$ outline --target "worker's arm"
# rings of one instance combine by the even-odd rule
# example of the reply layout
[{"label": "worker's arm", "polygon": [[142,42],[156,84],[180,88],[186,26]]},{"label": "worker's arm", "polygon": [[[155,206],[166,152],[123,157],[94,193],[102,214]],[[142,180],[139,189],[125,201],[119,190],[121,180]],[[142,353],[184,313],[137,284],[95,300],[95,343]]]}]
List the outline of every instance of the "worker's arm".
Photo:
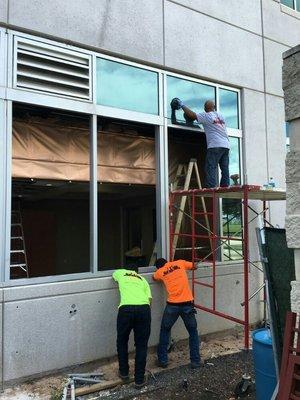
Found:
[{"label": "worker's arm", "polygon": [[144,283],[145,287],[145,291],[147,296],[148,296],[149,304],[151,307],[152,297],[150,286],[148,282],[147,282],[145,278],[143,278]]},{"label": "worker's arm", "polygon": [[183,102],[180,99],[179,104],[180,106],[184,112],[190,119],[194,121],[195,120],[197,120],[197,115],[194,111],[190,110],[187,106],[185,106]]},{"label": "worker's arm", "polygon": [[185,269],[190,270],[197,270],[197,266],[196,264],[191,262],[185,261]]},{"label": "worker's arm", "polygon": [[153,274],[152,279],[155,281],[159,281],[161,279],[160,276],[160,271],[158,270]]}]

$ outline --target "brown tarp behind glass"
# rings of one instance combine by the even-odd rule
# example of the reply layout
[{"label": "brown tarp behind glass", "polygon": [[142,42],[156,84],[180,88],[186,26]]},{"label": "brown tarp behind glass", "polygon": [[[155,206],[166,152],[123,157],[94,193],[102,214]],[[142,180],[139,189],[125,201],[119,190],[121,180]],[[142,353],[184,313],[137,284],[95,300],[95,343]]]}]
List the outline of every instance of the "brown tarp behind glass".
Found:
[{"label": "brown tarp behind glass", "polygon": [[[13,151],[12,174],[14,178],[28,178],[56,180],[89,181],[89,132],[87,128],[70,126],[33,119],[34,120],[13,120]],[[98,132],[98,180],[104,182],[140,184],[155,185],[155,143],[154,138],[142,137],[128,133],[106,132]]]},{"label": "brown tarp behind glass", "polygon": [[[33,118],[25,120],[13,120],[12,172],[13,178],[27,178],[55,180],[89,181],[89,129],[85,126],[69,126],[57,121],[42,120],[41,118]],[[129,129],[118,131],[112,124],[104,131],[98,132],[98,180],[102,182],[141,184],[155,185],[155,140],[151,137],[138,136],[135,131]],[[188,137],[185,141],[169,140],[169,167],[170,183],[174,180],[179,162],[187,164],[192,157],[198,158],[200,174],[202,174],[205,154],[203,154],[205,148],[204,137],[200,136],[197,144],[189,143]]]}]

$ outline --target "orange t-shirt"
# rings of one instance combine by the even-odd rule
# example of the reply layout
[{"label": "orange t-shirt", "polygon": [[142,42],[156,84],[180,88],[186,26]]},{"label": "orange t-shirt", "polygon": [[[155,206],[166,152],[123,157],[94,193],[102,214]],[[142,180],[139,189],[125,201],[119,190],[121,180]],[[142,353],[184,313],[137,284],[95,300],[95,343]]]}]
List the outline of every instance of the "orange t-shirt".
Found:
[{"label": "orange t-shirt", "polygon": [[160,268],[154,273],[153,278],[156,280],[161,280],[164,284],[168,293],[168,297],[167,301],[173,303],[179,303],[184,302],[193,301],[193,296],[189,284],[187,275],[186,270],[191,270],[193,267],[193,263],[182,260],[176,260],[171,262],[167,262],[164,266]]}]

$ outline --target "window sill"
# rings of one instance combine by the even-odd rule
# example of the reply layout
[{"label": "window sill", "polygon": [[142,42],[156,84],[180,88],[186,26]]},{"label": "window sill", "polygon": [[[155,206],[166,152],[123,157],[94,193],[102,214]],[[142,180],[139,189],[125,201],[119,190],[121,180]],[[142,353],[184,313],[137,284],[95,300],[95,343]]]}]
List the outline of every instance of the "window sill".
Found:
[{"label": "window sill", "polygon": [[284,5],[282,3],[281,5],[281,10],[282,12],[291,16],[300,20],[300,12]]}]

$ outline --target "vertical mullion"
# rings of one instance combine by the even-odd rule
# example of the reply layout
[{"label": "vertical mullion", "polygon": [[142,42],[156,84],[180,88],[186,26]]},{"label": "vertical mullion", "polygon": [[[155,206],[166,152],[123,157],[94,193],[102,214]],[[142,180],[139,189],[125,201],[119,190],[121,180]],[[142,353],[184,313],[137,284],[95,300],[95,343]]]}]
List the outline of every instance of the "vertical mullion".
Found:
[{"label": "vertical mullion", "polygon": [[5,218],[5,224],[4,247],[4,281],[10,281],[10,253],[11,231],[11,213],[12,191],[12,116],[12,102],[7,100],[6,105],[6,121],[4,133],[4,142],[6,145],[4,146],[5,152],[3,159],[4,165],[4,193],[6,190],[6,194],[4,202]]},{"label": "vertical mullion", "polygon": [[5,260],[6,242],[6,230],[5,223],[7,215],[6,214],[6,186],[7,188],[6,179],[6,166],[7,162],[6,155],[6,118],[6,103],[4,100],[0,100],[0,150],[1,154],[0,159],[2,160],[0,170],[0,211],[1,209],[0,218],[0,250],[1,260],[0,264],[1,266],[0,274],[1,282],[3,282],[5,277],[5,268],[6,264]]},{"label": "vertical mullion", "polygon": [[168,235],[169,235],[168,218],[168,165],[166,157],[167,151],[166,146],[167,148],[167,141],[163,126],[156,126],[156,137],[155,139],[156,145],[156,192],[157,235],[158,253],[161,257],[168,258]]},{"label": "vertical mullion", "polygon": [[98,219],[97,196],[97,115],[91,115],[90,118],[90,271],[94,273],[98,272]]}]

